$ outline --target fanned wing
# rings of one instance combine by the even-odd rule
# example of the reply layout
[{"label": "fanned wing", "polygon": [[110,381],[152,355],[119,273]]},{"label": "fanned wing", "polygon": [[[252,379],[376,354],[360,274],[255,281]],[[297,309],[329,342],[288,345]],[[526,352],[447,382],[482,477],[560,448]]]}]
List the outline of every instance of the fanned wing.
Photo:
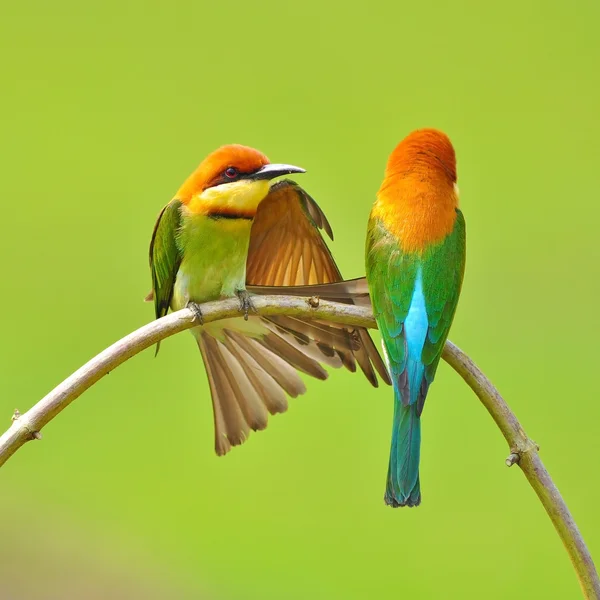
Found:
[{"label": "fanned wing", "polygon": [[300,186],[289,180],[284,180],[273,185],[269,194],[260,204],[252,227],[247,264],[247,284],[254,285],[287,286],[326,283],[342,280],[341,275],[330,252],[322,238],[319,229],[323,228],[333,240],[331,228],[325,216],[316,203]]},{"label": "fanned wing", "polygon": [[[297,286],[338,282],[342,280],[341,274],[318,229],[322,229],[333,239],[331,227],[324,214],[316,203],[302,188],[292,181],[284,180],[272,186],[270,194],[260,203],[252,228],[247,264],[247,286]],[[345,367],[354,372],[356,359],[367,378],[374,386],[378,384],[373,365],[384,381],[389,382],[389,377],[384,364],[366,329],[357,329],[316,321],[302,321],[289,317],[277,317],[269,320],[280,328],[294,334],[301,343],[302,336],[316,340],[323,355],[330,356],[337,353]]]},{"label": "fanned wing", "polygon": [[353,303],[367,306],[370,305],[369,292],[366,277],[352,279],[325,284],[305,285],[295,286],[286,286],[284,290],[276,286],[248,286],[248,290],[253,293],[262,294],[278,294],[294,296],[303,296],[308,297],[315,296],[333,301],[338,301],[344,303]]},{"label": "fanned wing", "polygon": [[153,290],[156,318],[159,318],[167,314],[171,300],[175,281],[181,260],[181,254],[177,244],[177,232],[180,226],[181,216],[181,203],[177,200],[173,200],[162,210],[155,225],[151,241],[149,254],[152,276]]}]

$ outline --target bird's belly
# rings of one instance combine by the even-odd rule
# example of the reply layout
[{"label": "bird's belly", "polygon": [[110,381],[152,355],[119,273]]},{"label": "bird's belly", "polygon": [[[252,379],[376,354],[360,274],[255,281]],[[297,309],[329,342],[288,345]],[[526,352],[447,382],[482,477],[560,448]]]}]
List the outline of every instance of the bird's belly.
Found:
[{"label": "bird's belly", "polygon": [[204,217],[200,220],[183,230],[184,255],[178,271],[174,287],[171,308],[175,311],[186,306],[189,301],[200,303],[234,296],[236,291],[245,289],[246,267],[251,221],[245,220],[239,223],[235,220],[216,220]]}]

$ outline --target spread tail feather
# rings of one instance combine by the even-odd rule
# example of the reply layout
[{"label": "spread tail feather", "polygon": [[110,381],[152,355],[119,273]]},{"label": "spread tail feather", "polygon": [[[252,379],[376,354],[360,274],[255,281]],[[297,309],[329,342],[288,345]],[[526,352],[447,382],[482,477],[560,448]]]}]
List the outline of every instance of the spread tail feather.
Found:
[{"label": "spread tail feather", "polygon": [[[314,338],[332,347],[336,347],[336,351],[343,365],[352,372],[356,371],[355,361],[357,362],[367,379],[375,387],[379,386],[375,370],[384,382],[391,386],[391,381],[388,371],[367,330],[362,328],[353,328],[332,323],[312,321],[302,321],[305,332]],[[314,296],[338,302],[366,306],[370,306],[370,300],[368,286],[365,277],[357,279],[324,284],[297,286],[248,286],[248,290],[258,295],[263,294],[297,295],[309,297]],[[275,322],[284,320],[291,323],[291,317],[269,317],[270,321]],[[348,349],[340,349],[339,341],[343,339],[346,345],[350,342]],[[299,319],[294,319],[295,331],[303,331],[298,325]],[[315,335],[315,329],[320,329],[320,333]],[[339,331],[335,332],[336,327]]]},{"label": "spread tail feather", "polygon": [[215,450],[218,455],[223,455],[230,449],[231,445],[241,444],[249,433],[249,428],[242,414],[236,397],[237,385],[221,353],[221,344],[215,339],[207,335],[203,335],[197,338],[198,343],[207,373],[212,396],[215,436]]},{"label": "spread tail feather", "polygon": [[421,500],[419,473],[420,443],[421,434],[420,421],[417,404],[403,405],[400,397],[396,393],[391,449],[385,497],[385,503],[393,507],[407,506],[411,507],[420,505]]},{"label": "spread tail feather", "polygon": [[207,371],[213,406],[215,435],[215,450],[218,455],[224,455],[234,446],[242,444],[248,437],[250,430],[260,430],[266,428],[269,413],[274,414],[286,411],[288,406],[287,396],[296,397],[307,390],[297,371],[297,369],[319,379],[326,379],[328,374],[314,357],[314,341],[302,347],[290,334],[278,334],[274,327],[265,327],[265,333],[259,337],[244,336],[241,332],[224,329],[214,335],[200,328],[193,330]]}]

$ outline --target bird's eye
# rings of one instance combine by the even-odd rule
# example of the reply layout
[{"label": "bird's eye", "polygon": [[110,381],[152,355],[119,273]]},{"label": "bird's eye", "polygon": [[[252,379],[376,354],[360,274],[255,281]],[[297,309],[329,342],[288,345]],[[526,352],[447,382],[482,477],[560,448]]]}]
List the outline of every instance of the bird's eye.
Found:
[{"label": "bird's eye", "polygon": [[228,167],[225,171],[224,173],[227,178],[232,179],[236,178],[238,174],[238,170],[236,168],[232,167]]}]

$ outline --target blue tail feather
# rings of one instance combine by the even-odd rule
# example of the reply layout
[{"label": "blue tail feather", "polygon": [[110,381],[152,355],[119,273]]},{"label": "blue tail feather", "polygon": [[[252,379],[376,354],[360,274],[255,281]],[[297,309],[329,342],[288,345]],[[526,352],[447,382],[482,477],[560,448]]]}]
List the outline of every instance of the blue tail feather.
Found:
[{"label": "blue tail feather", "polygon": [[403,324],[403,331],[405,346],[404,361],[391,365],[392,379],[394,383],[394,416],[391,448],[385,499],[385,503],[395,507],[402,506],[418,506],[421,501],[419,474],[420,442],[421,434],[420,417],[427,388],[425,376],[425,366],[422,361],[423,350],[429,326],[426,303],[423,289],[422,272],[420,266],[416,273],[415,285],[409,309]]},{"label": "blue tail feather", "polygon": [[418,506],[421,501],[419,474],[420,442],[421,435],[420,418],[417,413],[417,404],[403,405],[398,393],[396,394],[391,448],[385,497],[386,504],[396,507],[403,506]]}]

